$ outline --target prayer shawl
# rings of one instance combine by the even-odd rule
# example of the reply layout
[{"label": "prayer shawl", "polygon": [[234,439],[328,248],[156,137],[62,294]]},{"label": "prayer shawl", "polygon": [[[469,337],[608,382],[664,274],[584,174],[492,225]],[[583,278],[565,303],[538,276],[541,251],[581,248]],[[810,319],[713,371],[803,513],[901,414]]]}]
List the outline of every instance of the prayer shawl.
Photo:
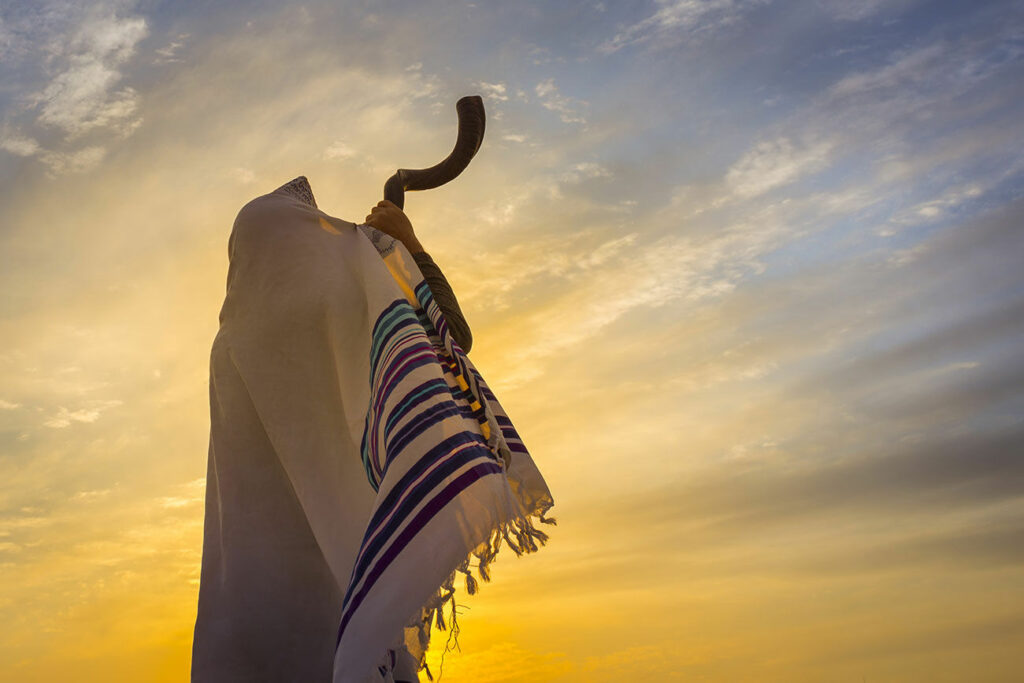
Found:
[{"label": "prayer shawl", "polygon": [[516,554],[535,551],[548,537],[533,525],[553,504],[549,489],[496,397],[452,336],[427,284],[404,245],[371,227],[334,218],[317,209],[303,177],[246,204],[236,218],[229,241],[227,291],[210,357],[211,425],[202,563],[192,665],[192,681],[329,681],[335,683],[416,680],[424,661],[432,620],[444,628],[443,608],[453,599],[455,574],[463,572],[468,594],[476,591],[470,558],[483,579],[503,539]]}]

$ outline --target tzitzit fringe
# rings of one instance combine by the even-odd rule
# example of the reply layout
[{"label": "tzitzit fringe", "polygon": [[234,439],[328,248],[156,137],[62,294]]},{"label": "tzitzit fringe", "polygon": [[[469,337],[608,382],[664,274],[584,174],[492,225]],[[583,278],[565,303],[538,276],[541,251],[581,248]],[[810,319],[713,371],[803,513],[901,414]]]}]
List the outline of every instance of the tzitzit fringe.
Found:
[{"label": "tzitzit fringe", "polygon": [[[423,608],[421,620],[418,627],[418,636],[423,653],[417,670],[423,671],[430,681],[435,680],[426,662],[426,651],[429,643],[431,626],[435,625],[441,632],[450,630],[451,636],[445,646],[445,653],[457,648],[460,629],[457,622],[455,595],[455,582],[457,574],[462,573],[465,578],[465,590],[470,595],[475,595],[479,589],[479,582],[472,574],[470,561],[474,556],[477,560],[476,568],[480,579],[485,582],[490,582],[489,566],[496,558],[503,540],[517,556],[535,552],[546,543],[549,537],[545,532],[535,527],[531,517],[544,524],[557,525],[557,519],[544,516],[552,504],[548,504],[544,508],[529,515],[515,518],[494,528],[489,538],[472,551],[465,559],[449,576]],[[444,611],[450,602],[450,623],[445,620]]]}]

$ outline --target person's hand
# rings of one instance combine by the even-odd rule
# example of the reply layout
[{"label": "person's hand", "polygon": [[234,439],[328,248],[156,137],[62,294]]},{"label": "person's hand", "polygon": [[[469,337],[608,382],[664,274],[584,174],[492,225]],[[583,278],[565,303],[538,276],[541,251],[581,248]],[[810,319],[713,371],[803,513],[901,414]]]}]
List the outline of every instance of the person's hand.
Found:
[{"label": "person's hand", "polygon": [[369,225],[393,237],[403,243],[410,253],[414,253],[424,251],[414,232],[411,222],[403,210],[389,200],[384,199],[371,209],[364,222]]}]

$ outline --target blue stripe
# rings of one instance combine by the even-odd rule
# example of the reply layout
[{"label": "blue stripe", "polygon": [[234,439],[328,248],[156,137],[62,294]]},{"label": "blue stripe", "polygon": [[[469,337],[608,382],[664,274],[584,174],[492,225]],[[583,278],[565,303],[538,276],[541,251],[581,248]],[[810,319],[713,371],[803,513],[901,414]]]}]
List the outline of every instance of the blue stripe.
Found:
[{"label": "blue stripe", "polygon": [[375,328],[373,336],[373,342],[371,348],[371,358],[377,358],[381,355],[381,351],[393,334],[407,326],[414,325],[418,322],[416,317],[407,303],[399,301],[399,306],[389,315],[387,320],[380,320],[380,326]]},{"label": "blue stripe", "polygon": [[374,325],[372,336],[371,351],[371,357],[374,356],[385,326],[389,326],[395,322],[396,317],[399,319],[409,313],[402,308],[407,307],[411,308],[405,300],[396,300],[385,309],[380,315]]},{"label": "blue stripe", "polygon": [[463,473],[441,491],[439,495],[424,506],[410,523],[395,540],[393,544],[368,575],[366,583],[346,607],[339,628],[336,644],[336,649],[353,614],[380,576],[417,533],[446,505],[460,493],[477,480],[489,475],[500,474],[504,470],[495,462],[484,462]]},{"label": "blue stripe", "polygon": [[377,373],[382,359],[386,358],[395,351],[409,345],[414,345],[417,338],[422,337],[423,333],[422,328],[418,325],[409,324],[399,328],[395,328],[387,334],[389,338],[385,346],[382,347],[380,355],[371,359],[370,377],[372,381],[377,378]]},{"label": "blue stripe", "polygon": [[448,417],[460,415],[461,411],[453,401],[448,400],[441,403],[435,404],[425,409],[403,427],[386,445],[388,462],[398,455],[411,441],[428,429],[438,424]]},{"label": "blue stripe", "polygon": [[[417,368],[427,365],[435,361],[434,356],[426,356],[407,362],[400,372],[389,383],[385,389],[378,391],[381,407],[385,405],[390,394],[403,378]],[[375,471],[381,460],[377,452],[379,416],[371,403],[368,421],[372,414],[372,424],[368,423],[364,431],[369,430],[371,434],[367,444],[368,455],[367,459],[374,464]],[[386,460],[381,469],[380,475],[381,479],[386,472],[387,463],[391,458],[386,456]]]},{"label": "blue stripe", "polygon": [[447,384],[443,379],[435,379],[422,384],[404,398],[401,403],[392,410],[387,419],[385,425],[385,431],[389,433],[395,422],[401,419],[407,412],[427,399],[440,393],[451,392]]},{"label": "blue stripe", "polygon": [[[394,371],[397,373],[390,376],[386,372],[384,376],[389,376],[387,385],[378,391],[380,399],[378,403],[382,406],[386,403],[391,393],[404,377],[417,368],[436,362],[436,355],[434,355],[433,350],[429,345],[418,345],[408,347],[408,349],[415,349],[420,352],[428,348],[431,352],[418,358],[405,361],[405,365],[399,370],[394,370],[394,366],[388,368],[388,372]],[[374,396],[374,403],[378,397]],[[370,404],[372,409],[373,403]]]},{"label": "blue stripe", "polygon": [[361,458],[369,481],[375,492],[379,489],[379,481],[374,470],[371,465],[368,445],[368,441],[370,414],[368,413],[366,419],[367,424],[364,426],[363,435],[361,443]]},{"label": "blue stripe", "polygon": [[[443,455],[434,453],[437,449],[432,449],[433,456],[421,459],[388,495],[388,500],[378,508],[368,528],[362,544],[366,548],[361,550],[362,556],[354,568],[350,582],[350,589],[358,583],[372,559],[395,532],[408,516],[437,485],[456,470],[475,459],[484,459],[493,463],[490,451],[477,438],[468,441],[478,441],[477,445],[461,450],[453,455],[452,450],[467,442],[463,438],[459,444],[449,447]],[[433,472],[409,491],[409,495],[398,505],[398,501],[405,491],[426,468],[440,460],[445,460]],[[381,520],[388,515],[397,503],[394,514],[369,545],[365,544]],[[410,476],[415,471],[417,476]]]},{"label": "blue stripe", "polygon": [[408,470],[389,492],[382,503],[378,507],[368,525],[368,529],[374,529],[386,515],[388,510],[393,507],[404,492],[428,467],[444,455],[458,447],[468,443],[475,442],[482,446],[486,445],[481,436],[469,431],[463,431],[446,439],[430,450]]},{"label": "blue stripe", "polygon": [[406,330],[410,336],[423,332],[415,319],[405,315],[393,321],[389,326],[380,330],[380,336],[375,338],[371,354],[371,377],[376,376],[376,371],[381,358],[386,355],[385,350],[392,341],[391,347],[401,342],[394,337]]}]

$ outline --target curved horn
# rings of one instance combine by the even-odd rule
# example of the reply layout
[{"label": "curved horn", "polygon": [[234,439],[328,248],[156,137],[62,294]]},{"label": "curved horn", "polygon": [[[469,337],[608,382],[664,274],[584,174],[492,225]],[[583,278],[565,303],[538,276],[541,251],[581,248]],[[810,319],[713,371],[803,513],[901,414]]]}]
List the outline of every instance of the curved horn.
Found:
[{"label": "curved horn", "polygon": [[478,94],[460,98],[456,104],[458,119],[458,136],[453,150],[446,159],[432,167],[423,169],[400,169],[385,183],[384,198],[391,201],[400,208],[404,208],[404,191],[416,191],[436,188],[454,179],[466,168],[482,143],[485,127],[485,116],[482,98]]}]

